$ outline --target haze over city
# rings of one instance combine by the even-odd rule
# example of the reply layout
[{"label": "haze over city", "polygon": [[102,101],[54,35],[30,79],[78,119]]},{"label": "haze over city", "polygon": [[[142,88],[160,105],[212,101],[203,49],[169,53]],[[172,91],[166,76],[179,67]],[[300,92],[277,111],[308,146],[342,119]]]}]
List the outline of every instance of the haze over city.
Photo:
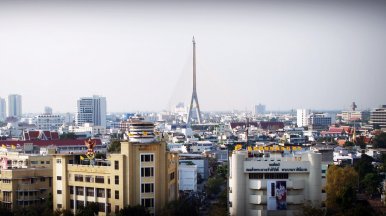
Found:
[{"label": "haze over city", "polygon": [[276,1],[264,2],[190,2],[150,2],[146,3],[115,1],[64,1],[31,3],[26,1],[0,1],[0,71],[4,80],[0,86],[0,96],[4,97],[9,94],[19,94],[23,96],[23,112],[41,112],[44,106],[49,105],[57,112],[72,112],[78,97],[96,94],[107,97],[107,112],[166,110],[180,101],[187,102],[191,96],[192,35],[197,39],[197,89],[202,111],[244,109],[260,102],[266,104],[268,110],[283,110],[301,107],[315,109],[347,109],[353,100],[362,109],[377,107],[386,99],[385,73],[386,36],[386,3],[379,1],[343,1],[338,3],[317,1],[311,2],[295,1],[288,3]]}]

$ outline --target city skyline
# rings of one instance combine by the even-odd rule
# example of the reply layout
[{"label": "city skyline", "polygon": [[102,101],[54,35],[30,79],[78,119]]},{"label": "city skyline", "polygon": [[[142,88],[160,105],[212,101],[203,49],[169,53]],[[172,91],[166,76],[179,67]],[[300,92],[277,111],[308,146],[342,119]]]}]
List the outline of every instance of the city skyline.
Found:
[{"label": "city skyline", "polygon": [[107,112],[144,111],[156,111],[167,110],[182,100],[188,106],[191,92],[191,37],[195,36],[197,43],[197,91],[200,96],[200,106],[203,111],[222,110],[251,110],[253,105],[261,103],[267,105],[267,110],[285,110],[304,108],[330,110],[348,108],[354,100],[360,109],[375,108],[385,103],[386,99],[384,84],[386,63],[382,60],[386,53],[386,43],[383,37],[386,32],[385,3],[374,1],[357,1],[349,3],[317,2],[309,3],[297,1],[290,4],[274,1],[270,3],[245,1],[241,4],[227,2],[222,4],[187,1],[183,3],[169,2],[164,4],[114,1],[109,3],[100,0],[91,5],[86,2],[55,2],[41,1],[37,3],[19,2],[0,2],[0,70],[6,81],[0,87],[0,97],[5,98],[10,94],[19,94],[23,96],[23,113],[41,112],[46,105],[51,106],[55,112],[74,112],[77,99],[84,96],[101,95],[107,99]]}]

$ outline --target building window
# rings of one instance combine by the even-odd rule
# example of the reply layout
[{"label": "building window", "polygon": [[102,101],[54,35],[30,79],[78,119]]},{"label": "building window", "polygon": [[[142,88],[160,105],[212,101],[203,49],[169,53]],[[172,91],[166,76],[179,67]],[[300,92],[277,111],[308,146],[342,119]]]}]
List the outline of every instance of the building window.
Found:
[{"label": "building window", "polygon": [[75,174],[75,181],[83,182],[83,175]]},{"label": "building window", "polygon": [[40,180],[41,182],[45,182],[45,177],[41,177]]},{"label": "building window", "polygon": [[57,208],[60,209],[62,208],[62,204],[57,204]]},{"label": "building window", "polygon": [[57,176],[57,180],[62,180],[62,177],[61,176]]},{"label": "building window", "polygon": [[87,196],[94,196],[94,188],[88,187],[87,186],[86,191]]},{"label": "building window", "polygon": [[95,176],[95,182],[98,183],[104,183],[104,176]]},{"label": "building window", "polygon": [[83,196],[84,194],[84,188],[82,187],[76,187],[76,195],[80,195]]},{"label": "building window", "polygon": [[111,189],[107,189],[107,198],[111,198]]},{"label": "building window", "polygon": [[107,213],[111,213],[111,203],[107,203]]},{"label": "building window", "polygon": [[174,179],[175,179],[175,172],[173,172],[169,174],[170,178],[170,181]]},{"label": "building window", "polygon": [[114,164],[115,170],[119,170],[119,161],[114,161]]},{"label": "building window", "polygon": [[69,190],[71,195],[74,194],[74,187],[73,186],[69,186]]},{"label": "building window", "polygon": [[84,201],[78,200],[77,199],[76,204],[77,208],[84,207]]},{"label": "building window", "polygon": [[154,184],[152,183],[144,183],[146,184],[142,184],[141,187],[141,193],[154,193]]},{"label": "building window", "polygon": [[86,181],[84,182],[95,182],[93,180],[93,176],[87,175],[86,175],[84,180]]},{"label": "building window", "polygon": [[264,174],[262,173],[249,173],[249,179],[263,179],[264,178]]},{"label": "building window", "polygon": [[288,179],[288,173],[265,173],[264,176],[265,179]]},{"label": "building window", "polygon": [[98,203],[98,208],[99,212],[105,212],[105,204],[103,203]]},{"label": "building window", "polygon": [[61,159],[57,159],[56,162],[57,164],[61,164]]},{"label": "building window", "polygon": [[62,194],[62,190],[57,190],[57,194]]},{"label": "building window", "polygon": [[154,155],[152,154],[142,154],[141,157],[141,162],[153,162],[154,160]]},{"label": "building window", "polygon": [[146,199],[141,199],[141,205],[147,208],[150,207],[154,207],[154,198],[144,198]]},{"label": "building window", "polygon": [[115,184],[118,185],[119,183],[119,176],[117,174],[115,177]]},{"label": "building window", "polygon": [[74,209],[74,200],[70,199],[70,209]]},{"label": "building window", "polygon": [[97,188],[97,197],[99,197],[104,198],[105,196],[105,189],[101,188]]},{"label": "building window", "polygon": [[120,209],[118,205],[115,205],[115,214],[118,214],[119,213],[119,209]]},{"label": "building window", "polygon": [[119,191],[117,190],[115,190],[115,199],[119,199]]},{"label": "building window", "polygon": [[154,175],[154,168],[152,167],[143,167],[145,168],[141,168],[141,177],[153,177]]}]

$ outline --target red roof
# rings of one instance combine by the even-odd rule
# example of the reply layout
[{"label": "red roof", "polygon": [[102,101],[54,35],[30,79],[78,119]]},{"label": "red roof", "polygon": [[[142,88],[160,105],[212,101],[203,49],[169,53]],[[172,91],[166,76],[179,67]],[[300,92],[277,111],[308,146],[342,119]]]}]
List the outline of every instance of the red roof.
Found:
[{"label": "red roof", "polygon": [[[9,140],[5,141],[0,141],[0,144],[10,145],[16,145],[18,144],[22,146],[26,143],[33,143],[34,147],[35,146],[43,147],[52,145],[57,146],[76,146],[85,145],[85,141],[86,139],[73,140],[67,139],[69,140],[40,140],[20,141]],[[102,144],[100,139],[91,139],[96,141],[96,145],[100,145]]]}]

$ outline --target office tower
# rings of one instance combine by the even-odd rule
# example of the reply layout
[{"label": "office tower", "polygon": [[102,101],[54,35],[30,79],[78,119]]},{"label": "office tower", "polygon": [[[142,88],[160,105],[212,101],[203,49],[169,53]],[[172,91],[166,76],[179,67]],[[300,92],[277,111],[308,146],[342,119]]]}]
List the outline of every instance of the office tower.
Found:
[{"label": "office tower", "polygon": [[5,99],[1,98],[0,99],[0,121],[4,121],[5,120],[7,115],[6,112],[6,103]]},{"label": "office tower", "polygon": [[386,105],[383,105],[379,108],[377,108],[371,111],[370,115],[370,119],[369,123],[373,125],[374,128],[386,128]]},{"label": "office tower", "polygon": [[253,114],[255,115],[264,114],[266,109],[266,106],[262,104],[258,104],[260,105],[255,105],[253,110]]},{"label": "office tower", "polygon": [[308,125],[308,118],[310,114],[310,110],[306,109],[297,109],[297,126],[300,127],[304,127]]},{"label": "office tower", "polygon": [[75,120],[77,126],[81,126],[85,123],[91,123],[96,126],[101,126],[106,127],[106,99],[107,98],[94,95],[93,97],[84,97],[80,98],[77,102],[77,108]]},{"label": "office tower", "polygon": [[8,96],[8,117],[21,117],[22,115],[22,99],[21,95],[13,94],[12,94]]},{"label": "office tower", "polygon": [[44,108],[44,114],[47,115],[52,115],[52,111],[53,112],[51,107],[47,106]]}]

